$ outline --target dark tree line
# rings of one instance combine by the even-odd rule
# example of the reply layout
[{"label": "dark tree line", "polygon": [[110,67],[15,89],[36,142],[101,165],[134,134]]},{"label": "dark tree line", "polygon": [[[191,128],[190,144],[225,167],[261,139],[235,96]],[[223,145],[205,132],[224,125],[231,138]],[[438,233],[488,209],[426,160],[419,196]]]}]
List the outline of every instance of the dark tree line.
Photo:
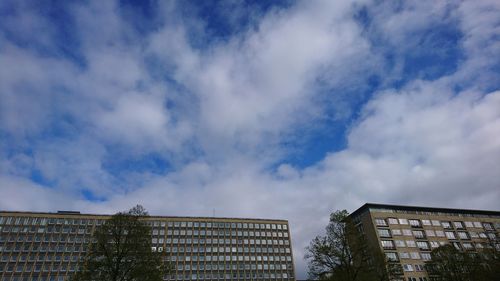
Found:
[{"label": "dark tree line", "polygon": [[500,280],[500,254],[497,241],[491,241],[490,245],[486,248],[477,252],[469,252],[457,249],[451,244],[445,245],[431,251],[431,261],[428,261],[425,266],[429,276],[433,277],[433,280],[440,281],[493,281]]},{"label": "dark tree line", "polygon": [[93,235],[93,242],[89,247],[89,251],[80,269],[72,278],[73,281],[162,281],[165,268],[162,259],[161,254],[152,251],[150,228],[142,219],[149,215],[142,206],[138,205],[127,212],[123,212],[115,214],[101,226],[96,229]]},{"label": "dark tree line", "polygon": [[383,281],[390,280],[402,275],[402,271],[399,264],[389,262],[384,255],[375,249],[371,249],[369,245],[360,231],[355,226],[348,216],[350,214],[345,210],[333,212],[330,217],[330,221],[326,228],[326,235],[314,238],[306,249],[306,253],[305,257],[308,262],[308,268],[309,278],[317,280],[360,281]]}]

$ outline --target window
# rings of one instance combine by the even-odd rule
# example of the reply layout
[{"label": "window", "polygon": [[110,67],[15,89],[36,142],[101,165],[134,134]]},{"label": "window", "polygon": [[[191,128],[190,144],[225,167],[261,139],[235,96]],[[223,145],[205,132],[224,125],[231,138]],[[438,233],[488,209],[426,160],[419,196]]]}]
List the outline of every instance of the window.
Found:
[{"label": "window", "polygon": [[420,259],[420,256],[418,252],[410,252],[410,255],[411,259]]},{"label": "window", "polygon": [[438,248],[440,245],[437,241],[430,241],[431,248]]},{"label": "window", "polygon": [[396,240],[394,241],[397,247],[406,247],[406,245],[404,241],[402,240]]},{"label": "window", "polygon": [[415,264],[414,267],[415,265],[415,270],[418,271],[424,271],[425,269],[423,264]]},{"label": "window", "polygon": [[473,222],[474,226],[474,227],[479,228],[483,227],[482,226],[480,222]]},{"label": "window", "polygon": [[375,221],[377,226],[387,226],[387,224],[385,220],[380,218],[376,218]]},{"label": "window", "polygon": [[460,231],[459,233],[458,231],[458,235],[460,239],[470,239],[467,233],[467,232]]},{"label": "window", "polygon": [[464,249],[469,250],[473,250],[474,248],[472,244],[473,243],[465,242],[462,244]]},{"label": "window", "polygon": [[421,227],[421,224],[419,220],[415,219],[410,219],[409,222],[411,226],[416,227]]},{"label": "window", "polygon": [[417,238],[425,238],[424,232],[420,230],[416,230],[418,231],[413,231],[413,235]]},{"label": "window", "polygon": [[412,272],[413,270],[413,268],[411,264],[403,264],[403,270],[406,272]]},{"label": "window", "polygon": [[400,229],[393,229],[391,230],[392,234],[393,235],[402,235],[402,233]]},{"label": "window", "polygon": [[435,232],[437,237],[445,237],[444,231],[436,230]]},{"label": "window", "polygon": [[388,220],[389,224],[393,225],[397,225],[398,224],[398,220],[395,218],[388,218]]},{"label": "window", "polygon": [[421,255],[422,259],[426,261],[431,260],[431,254],[429,253],[421,253]]},{"label": "window", "polygon": [[426,226],[431,226],[431,221],[429,220],[422,220],[422,224]]},{"label": "window", "polygon": [[427,242],[423,241],[417,241],[416,243],[419,249],[424,250],[428,250],[429,248],[429,244]]},{"label": "window", "polygon": [[413,236],[412,231],[409,229],[403,229],[402,232],[404,236]]},{"label": "window", "polygon": [[441,226],[440,222],[437,220],[431,220],[433,226]]},{"label": "window", "polygon": [[392,261],[398,261],[398,258],[396,253],[390,252],[388,253],[386,253],[387,260]]},{"label": "window", "polygon": [[463,223],[459,221],[454,221],[456,222],[453,222],[455,228],[458,229],[463,229],[464,227]]},{"label": "window", "polygon": [[382,240],[381,243],[383,248],[394,248],[394,246],[393,241],[387,240]]},{"label": "window", "polygon": [[473,231],[469,232],[470,237],[473,238],[478,238],[479,236],[477,232],[471,232]]},{"label": "window", "polygon": [[432,230],[426,230],[425,232],[428,237],[435,237],[436,235],[434,231]]},{"label": "window", "polygon": [[388,229],[378,229],[379,236],[382,237],[391,237],[390,233]]},{"label": "window", "polygon": [[454,232],[446,231],[445,234],[448,239],[456,239],[455,233]]},{"label": "window", "polygon": [[411,240],[407,240],[406,243],[408,247],[416,247],[416,245],[415,241]]},{"label": "window", "polygon": [[487,230],[494,230],[493,227],[494,226],[490,223],[483,223],[483,227]]},{"label": "window", "polygon": [[410,257],[408,252],[400,252],[399,255],[400,258],[403,259],[409,259]]},{"label": "window", "polygon": [[447,221],[442,221],[441,223],[443,228],[447,229],[451,229],[452,227],[451,228],[451,223]]},{"label": "window", "polygon": [[399,221],[399,223],[404,225],[408,225],[408,220],[406,219],[400,218]]},{"label": "window", "polygon": [[469,221],[466,221],[465,224],[465,226],[469,228],[469,227],[473,227],[473,223]]}]

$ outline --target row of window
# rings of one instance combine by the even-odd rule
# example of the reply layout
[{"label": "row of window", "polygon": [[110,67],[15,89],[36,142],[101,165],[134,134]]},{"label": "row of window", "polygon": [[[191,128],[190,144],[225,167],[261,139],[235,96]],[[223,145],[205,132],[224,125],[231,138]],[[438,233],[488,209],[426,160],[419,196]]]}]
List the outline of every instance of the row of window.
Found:
[{"label": "row of window", "polygon": [[263,255],[253,256],[244,256],[240,255],[238,256],[234,255],[230,256],[226,255],[215,256],[193,256],[189,255],[181,256],[177,256],[166,256],[164,261],[181,262],[201,262],[205,261],[209,262],[214,261],[214,262],[219,261],[224,262],[222,261],[230,262],[228,261],[236,262],[240,262],[242,261],[249,262],[247,261],[258,262],[262,261],[267,262],[283,262],[288,261],[286,262],[291,262],[292,260],[291,256],[271,256],[273,255],[267,256]]},{"label": "row of window", "polygon": [[486,232],[466,231],[459,231],[455,232],[453,231],[431,230],[425,230],[399,229],[377,229],[379,236],[383,238],[387,238],[395,236],[407,236],[422,239],[429,237],[445,237],[449,239],[455,240],[459,238],[464,240],[468,240],[474,238],[481,238],[485,239],[488,238],[493,240],[496,239],[496,234],[492,232]]},{"label": "row of window", "polygon": [[293,275],[286,273],[254,273],[248,272],[250,273],[239,273],[241,274],[236,273],[230,274],[232,273],[208,273],[202,274],[204,273],[194,274],[176,274],[168,275],[166,279],[163,280],[240,280],[271,279],[277,280],[282,278],[287,280],[288,278],[293,280]]},{"label": "row of window", "polygon": [[57,261],[55,262],[62,261],[70,261],[77,262],[80,258],[79,256],[75,255],[69,256],[71,255],[60,256],[62,255],[40,255],[36,257],[34,256],[36,255],[13,255],[9,256],[5,254],[3,254],[0,259],[3,262],[16,262],[19,258],[19,262],[30,261]]},{"label": "row of window", "polygon": [[175,269],[181,271],[185,270],[188,271],[194,271],[201,270],[199,271],[208,270],[263,270],[280,271],[287,270],[287,264],[247,264],[243,263],[237,264],[185,264],[180,263],[176,265]]},{"label": "row of window", "polygon": [[152,238],[152,244],[163,244],[164,242],[167,244],[188,244],[205,245],[209,246],[214,244],[225,245],[289,245],[290,241],[287,239],[214,239],[208,238],[196,239],[186,238],[188,239],[180,238]]},{"label": "row of window", "polygon": [[178,230],[179,229],[169,230],[165,231],[164,229],[152,229],[152,235],[156,236],[160,235],[161,236],[165,235],[165,233],[169,236],[231,236],[235,237],[238,236],[255,237],[253,236],[260,237],[258,236],[265,237],[288,237],[288,232],[284,231],[246,231],[224,230],[226,231],[221,230],[217,231],[218,230],[182,230],[184,229]]},{"label": "row of window", "polygon": [[[407,248],[405,247],[412,248],[418,248],[421,250],[427,251],[431,248],[433,249],[448,244],[443,241],[432,241],[428,242],[424,241],[404,240],[394,240],[394,242],[389,240],[381,240],[381,244],[384,249]],[[457,242],[451,242],[457,249],[462,250],[462,249],[467,250],[483,249],[490,246],[487,244],[481,243],[461,242],[463,243]]]},{"label": "row of window", "polygon": [[500,228],[500,223],[495,223],[495,228],[493,223],[487,222],[478,222],[464,221],[466,222],[458,221],[444,221],[424,219],[420,220],[419,219],[393,218],[386,218],[388,219],[380,218],[376,218],[375,222],[377,226],[400,225],[409,225],[413,227],[434,226],[438,226],[442,227],[446,229],[456,229],[475,228],[483,228],[489,231],[494,231],[496,226],[496,228]]},{"label": "row of window", "polygon": [[425,271],[425,268],[423,264],[413,264],[415,265],[409,264],[403,264],[402,267],[403,267],[403,271],[407,272],[411,272],[415,271],[420,272]]},{"label": "row of window", "polygon": [[429,253],[409,252],[398,252],[400,253],[392,252],[385,252],[386,256],[389,261],[398,261],[401,259],[410,259],[419,260],[421,259],[427,261],[427,260],[431,260],[431,254]]},{"label": "row of window", "polygon": [[290,254],[291,252],[290,248],[263,248],[259,247],[253,248],[232,248],[226,247],[221,249],[215,248],[195,248],[191,249],[190,247],[186,247],[186,249],[182,248],[172,247],[165,247],[165,249],[162,247],[152,247],[152,251],[155,252],[178,253],[185,253],[183,252],[190,253],[221,253],[273,253]]},{"label": "row of window", "polygon": [[[287,230],[288,228],[287,224],[265,223],[219,222],[207,222],[185,221],[174,221],[176,222],[168,221],[154,221],[148,220],[144,223],[152,227],[164,227],[201,228],[237,229],[259,229],[282,230]],[[0,216],[0,225],[45,225],[49,224],[54,225],[100,225],[105,222],[105,220],[99,219],[72,219],[36,217],[18,217]]]}]

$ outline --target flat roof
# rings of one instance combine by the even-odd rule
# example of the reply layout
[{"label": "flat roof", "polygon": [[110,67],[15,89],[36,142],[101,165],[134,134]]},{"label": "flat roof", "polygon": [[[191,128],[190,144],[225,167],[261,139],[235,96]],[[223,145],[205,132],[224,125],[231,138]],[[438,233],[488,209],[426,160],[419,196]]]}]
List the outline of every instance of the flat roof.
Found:
[{"label": "flat roof", "polygon": [[[77,211],[68,211],[46,212],[17,211],[0,210],[0,214],[30,214],[39,215],[62,216],[69,216],[88,217],[90,216],[95,217],[110,217],[114,214],[101,214],[81,213]],[[274,219],[252,218],[246,218],[224,217],[213,217],[191,216],[162,216],[150,215],[146,218],[157,219],[188,219],[217,220],[230,220],[261,221],[268,221],[283,222],[288,223],[288,220],[280,219]]]},{"label": "flat roof", "polygon": [[367,210],[371,208],[378,209],[400,210],[407,211],[421,211],[436,212],[445,213],[468,214],[472,214],[494,216],[500,216],[500,211],[484,210],[460,209],[452,208],[430,207],[419,206],[399,205],[384,204],[374,203],[366,203],[349,215],[351,216],[356,216]]}]

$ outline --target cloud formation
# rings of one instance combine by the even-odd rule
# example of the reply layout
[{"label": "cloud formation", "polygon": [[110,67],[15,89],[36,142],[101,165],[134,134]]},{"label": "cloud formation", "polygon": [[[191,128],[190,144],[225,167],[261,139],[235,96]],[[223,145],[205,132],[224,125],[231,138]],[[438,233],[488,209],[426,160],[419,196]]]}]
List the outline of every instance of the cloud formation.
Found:
[{"label": "cloud formation", "polygon": [[[232,216],[281,218],[290,219],[296,267],[300,278],[306,276],[302,250],[314,236],[322,232],[331,211],[345,208],[352,211],[365,202],[378,202],[467,208],[496,209],[499,201],[500,117],[498,16],[500,5],[488,0],[403,3],[374,3],[370,1],[312,1],[262,7],[250,6],[248,13],[236,4],[226,7],[199,7],[181,2],[154,2],[139,8],[126,3],[94,1],[47,7],[19,0],[0,3],[0,153],[0,209],[52,211],[56,209],[77,209],[88,212],[117,212],[140,202],[154,215],[207,215]],[[308,162],[311,146],[321,152],[320,159],[304,166]],[[333,135],[323,134],[333,126],[340,129]]]}]

